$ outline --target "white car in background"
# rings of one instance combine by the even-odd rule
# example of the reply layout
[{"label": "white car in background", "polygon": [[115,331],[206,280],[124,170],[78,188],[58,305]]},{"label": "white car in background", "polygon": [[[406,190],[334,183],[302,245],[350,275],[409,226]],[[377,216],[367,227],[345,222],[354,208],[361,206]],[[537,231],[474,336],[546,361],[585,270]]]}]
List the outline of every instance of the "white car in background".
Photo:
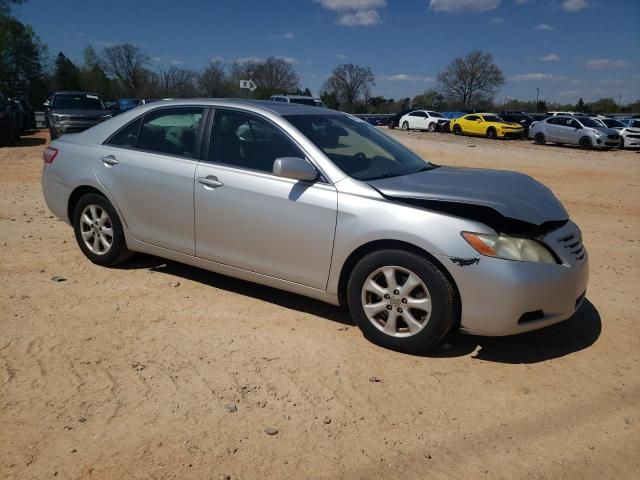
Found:
[{"label": "white car in background", "polygon": [[420,130],[427,130],[431,132],[448,130],[448,127],[450,120],[442,114],[438,112],[425,110],[415,110],[404,115],[400,120],[399,124],[402,129],[406,131],[413,129]]},{"label": "white car in background", "polygon": [[617,130],[622,138],[621,148],[640,148],[640,125],[637,127],[629,127],[619,120],[613,118],[603,117],[598,117],[594,119],[607,127]]}]

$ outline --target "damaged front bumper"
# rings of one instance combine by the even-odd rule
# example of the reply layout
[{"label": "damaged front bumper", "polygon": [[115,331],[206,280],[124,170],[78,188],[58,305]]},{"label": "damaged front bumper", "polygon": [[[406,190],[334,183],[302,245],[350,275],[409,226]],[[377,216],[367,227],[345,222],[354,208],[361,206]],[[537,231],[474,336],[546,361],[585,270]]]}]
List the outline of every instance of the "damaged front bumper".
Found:
[{"label": "damaged front bumper", "polygon": [[490,336],[501,336],[522,333],[545,327],[570,318],[580,306],[585,296],[588,280],[588,256],[581,242],[578,227],[569,221],[565,226],[548,234],[542,241],[557,255],[561,263],[553,264],[513,261],[483,256],[472,259],[461,259],[440,255],[436,256],[441,263],[447,266],[459,290],[461,301],[461,332]]}]

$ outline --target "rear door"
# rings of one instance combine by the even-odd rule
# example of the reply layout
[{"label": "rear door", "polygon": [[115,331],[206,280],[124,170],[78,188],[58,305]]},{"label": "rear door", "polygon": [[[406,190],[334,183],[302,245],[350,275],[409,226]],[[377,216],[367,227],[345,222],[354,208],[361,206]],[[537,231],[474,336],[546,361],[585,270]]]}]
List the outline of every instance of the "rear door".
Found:
[{"label": "rear door", "polygon": [[197,167],[194,197],[195,205],[196,256],[213,261],[323,290],[326,286],[331,260],[337,213],[337,192],[334,186],[321,178],[314,182],[305,182],[274,176],[272,170],[275,159],[282,157],[305,157],[305,153],[287,134],[269,120],[254,113],[230,109],[216,109],[209,146],[204,159]]},{"label": "rear door", "polygon": [[191,255],[195,253],[193,196],[194,188],[194,178],[199,155],[206,114],[208,110],[202,107],[172,107],[155,109],[127,125],[115,134],[97,150],[98,160],[96,170],[96,177],[108,192],[119,210],[131,234],[140,241]]}]

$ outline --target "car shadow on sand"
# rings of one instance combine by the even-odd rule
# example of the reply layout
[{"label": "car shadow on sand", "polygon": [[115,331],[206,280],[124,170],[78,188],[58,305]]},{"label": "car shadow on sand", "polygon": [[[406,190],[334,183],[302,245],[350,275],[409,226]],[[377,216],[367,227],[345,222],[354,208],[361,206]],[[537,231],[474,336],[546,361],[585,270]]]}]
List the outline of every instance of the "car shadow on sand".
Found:
[{"label": "car shadow on sand", "polygon": [[[601,319],[598,311],[592,303],[586,298],[581,307],[568,321],[536,331],[507,337],[485,337],[462,334],[456,334],[449,337],[440,344],[421,356],[427,358],[448,358],[472,355],[473,359],[500,363],[517,364],[535,363],[561,357],[587,348],[596,342],[601,332]],[[300,295],[214,273],[206,270],[148,255],[137,254],[131,261],[116,267],[122,269],[146,269],[189,280],[230,292],[254,298],[289,309],[311,314],[344,325],[356,326],[347,309],[335,306]]]},{"label": "car shadow on sand", "polygon": [[266,302],[324,318],[340,324],[355,326],[346,308],[342,308],[317,300],[296,294],[238,279],[195,267],[148,255],[136,254],[131,261],[117,266],[116,268],[127,269],[148,269],[155,272],[160,272],[192,281],[237,294],[259,299]]},{"label": "car shadow on sand", "polygon": [[471,335],[457,334],[424,356],[435,358],[446,358],[464,356],[475,353],[471,358],[492,362],[514,364],[531,364],[565,356],[587,348],[595,343],[599,337],[602,329],[601,320],[598,309],[586,298],[578,311],[569,319],[561,323],[531,332],[505,337],[486,337]]},{"label": "car shadow on sand", "polygon": [[48,141],[44,138],[41,138],[29,136],[28,137],[22,136],[20,138],[16,139],[16,143],[15,147],[33,147],[43,145]]}]

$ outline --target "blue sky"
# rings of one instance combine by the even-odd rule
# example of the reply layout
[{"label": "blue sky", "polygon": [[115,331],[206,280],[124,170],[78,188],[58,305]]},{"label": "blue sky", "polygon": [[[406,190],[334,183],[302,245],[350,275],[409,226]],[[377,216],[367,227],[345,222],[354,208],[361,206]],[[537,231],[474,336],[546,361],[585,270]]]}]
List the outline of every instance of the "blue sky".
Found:
[{"label": "blue sky", "polygon": [[303,85],[316,92],[336,64],[350,62],[370,66],[377,77],[374,93],[396,98],[414,95],[436,85],[435,76],[456,56],[463,55],[476,48],[492,53],[508,80],[496,98],[535,99],[537,86],[542,99],[574,103],[582,96],[586,101],[609,96],[626,103],[640,98],[640,0],[205,0],[110,0],[106,1],[28,0],[15,11],[23,21],[32,25],[53,54],[62,51],[75,61],[81,61],[83,48],[90,43],[99,50],[108,45],[127,42],[138,45],[152,58],[155,68],[166,67],[172,63],[185,68],[201,69],[212,59],[266,58],[271,55],[283,57],[294,64]]}]

